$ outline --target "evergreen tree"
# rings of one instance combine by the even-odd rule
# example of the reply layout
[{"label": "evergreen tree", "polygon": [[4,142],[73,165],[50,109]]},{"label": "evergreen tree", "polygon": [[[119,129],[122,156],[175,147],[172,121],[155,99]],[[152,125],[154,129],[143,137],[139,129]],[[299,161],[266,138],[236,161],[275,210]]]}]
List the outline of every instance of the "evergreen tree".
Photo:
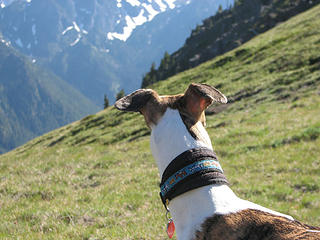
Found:
[{"label": "evergreen tree", "polygon": [[141,88],[144,88],[149,85],[150,80],[149,73],[146,73],[146,74],[143,78],[141,86]]},{"label": "evergreen tree", "polygon": [[125,93],[123,89],[122,89],[117,93],[116,98],[116,100],[118,100],[125,96]]},{"label": "evergreen tree", "polygon": [[153,62],[151,67],[150,72],[146,73],[147,74],[143,77],[142,86],[140,87],[145,88],[147,86],[152,84],[158,81],[157,76],[157,71],[155,65],[155,63]]},{"label": "evergreen tree", "polygon": [[157,72],[155,63],[153,61],[150,72],[150,76],[151,84],[156,82],[157,80]]},{"label": "evergreen tree", "polygon": [[168,52],[166,51],[162,60],[161,61],[160,66],[158,70],[158,77],[157,79],[158,81],[166,79],[170,75],[169,70],[171,62],[171,58]]},{"label": "evergreen tree", "polygon": [[237,6],[242,5],[244,2],[244,0],[235,0],[235,1],[234,5]]},{"label": "evergreen tree", "polygon": [[105,93],[104,98],[104,109],[108,108],[109,106],[109,101]]}]

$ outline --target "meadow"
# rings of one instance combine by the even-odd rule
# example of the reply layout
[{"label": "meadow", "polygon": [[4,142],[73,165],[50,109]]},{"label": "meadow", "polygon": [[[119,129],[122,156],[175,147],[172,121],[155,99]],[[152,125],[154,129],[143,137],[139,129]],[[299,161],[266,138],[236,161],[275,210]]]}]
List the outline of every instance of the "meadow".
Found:
[{"label": "meadow", "polygon": [[[207,83],[218,88],[229,98],[228,105],[215,105],[207,110],[207,129],[218,157],[232,188],[238,196],[270,208],[290,215],[299,220],[312,225],[320,225],[320,53],[320,5],[283,23],[234,50],[192,69],[150,86],[161,94],[174,94],[183,92],[191,82]],[[166,223],[165,212],[159,197],[159,175],[149,147],[149,129],[145,126],[143,118],[140,114],[119,112],[112,107],[44,135],[0,157],[0,239],[81,239],[85,240],[116,239],[167,239],[165,231]]]}]

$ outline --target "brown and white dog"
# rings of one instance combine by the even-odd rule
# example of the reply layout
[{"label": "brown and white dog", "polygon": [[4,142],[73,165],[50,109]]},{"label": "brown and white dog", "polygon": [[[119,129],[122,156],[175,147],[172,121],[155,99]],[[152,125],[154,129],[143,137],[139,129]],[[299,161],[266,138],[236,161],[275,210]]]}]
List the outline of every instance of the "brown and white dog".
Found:
[{"label": "brown and white dog", "polygon": [[[283,240],[296,239],[320,239],[320,228],[311,227],[296,221],[290,216],[279,213],[237,197],[227,184],[221,183],[216,183],[195,188],[171,199],[168,205],[176,227],[177,238],[183,240],[217,239],[232,240],[246,239],[251,240],[279,239]],[[158,166],[161,178],[172,160],[182,153],[191,149],[204,148],[212,150],[211,141],[205,129],[205,109],[214,102],[226,103],[227,99],[220,91],[206,84],[196,84],[192,83],[184,94],[169,96],[160,96],[152,89],[140,89],[116,102],[115,107],[120,110],[125,111],[139,112],[144,116],[146,123],[151,130],[151,149]]]}]

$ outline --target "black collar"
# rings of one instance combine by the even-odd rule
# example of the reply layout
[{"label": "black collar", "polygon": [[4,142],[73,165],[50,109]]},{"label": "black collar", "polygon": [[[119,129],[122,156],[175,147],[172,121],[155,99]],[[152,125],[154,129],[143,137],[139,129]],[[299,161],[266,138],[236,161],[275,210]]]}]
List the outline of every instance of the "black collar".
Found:
[{"label": "black collar", "polygon": [[191,149],[184,152],[178,156],[168,165],[163,174],[162,179],[160,186],[160,196],[162,201],[166,208],[170,200],[184,193],[200,187],[208,185],[221,183],[222,184],[228,184],[227,180],[220,165],[215,153],[211,150],[207,148],[194,148],[196,149]]}]

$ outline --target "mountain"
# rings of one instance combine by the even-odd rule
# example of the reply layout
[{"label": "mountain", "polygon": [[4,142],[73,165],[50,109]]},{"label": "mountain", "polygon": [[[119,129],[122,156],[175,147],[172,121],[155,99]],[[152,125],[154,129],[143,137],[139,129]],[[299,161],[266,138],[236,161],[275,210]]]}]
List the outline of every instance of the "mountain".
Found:
[{"label": "mountain", "polygon": [[91,113],[95,113],[98,109],[91,101],[83,96],[62,80],[49,71],[40,68],[30,59],[11,48],[9,43],[2,39],[0,34],[0,153],[10,150],[20,145],[37,136],[41,135],[58,127],[74,121]]},{"label": "mountain", "polygon": [[[161,94],[173,94],[182,93],[191,82],[206,83],[216,87],[224,93],[229,100],[229,104],[215,106],[207,111],[207,129],[220,162],[232,188],[238,196],[277,211],[292,215],[296,219],[311,225],[320,225],[320,121],[319,117],[320,113],[320,6],[317,6],[282,23],[233,50],[196,67],[150,86]],[[166,213],[159,197],[159,174],[150,150],[149,139],[150,132],[144,123],[143,117],[136,113],[123,113],[111,107],[105,110],[39,137],[12,151],[0,156],[0,238],[9,239],[165,239]]]},{"label": "mountain", "polygon": [[224,7],[232,2],[221,0],[216,1],[206,0],[199,1],[195,0],[130,0],[108,1],[94,0],[90,1],[80,0],[68,0],[64,1],[52,0],[45,1],[39,0],[17,0],[10,3],[3,2],[4,8],[0,8],[0,30],[6,40],[11,42],[12,46],[21,52],[35,59],[38,63],[52,71],[61,78],[66,81],[100,107],[105,93],[113,101],[120,89],[131,91],[140,85],[142,75],[153,61],[159,61],[163,55],[165,51],[174,51],[182,44],[192,28],[203,19],[214,14],[221,3]]},{"label": "mountain", "polygon": [[295,15],[304,11],[320,3],[319,0],[312,1],[300,0],[289,1],[277,0],[239,0],[230,8],[219,12],[215,15],[205,19],[201,25],[199,25],[194,29],[181,48],[170,55],[165,55],[162,59],[158,69],[154,64],[151,68],[149,72],[145,74],[142,84],[143,87],[154,82],[163,80],[175,74],[194,67],[208,60],[220,55],[237,47],[258,35],[264,32]]},{"label": "mountain", "polygon": [[[205,17],[212,15],[222,1],[210,1],[158,0],[154,1],[140,0],[101,1],[69,0],[64,1],[52,0],[45,1],[39,0],[0,0],[0,33],[3,47],[11,53],[1,56],[1,78],[3,91],[12,95],[0,95],[1,100],[5,106],[1,121],[3,122],[0,143],[1,152],[11,149],[38,135],[95,112],[103,107],[103,98],[106,93],[111,103],[120,89],[131,91],[140,85],[141,77],[151,62],[160,59],[165,50],[175,50],[183,41],[195,24]],[[17,85],[27,90],[28,94],[19,94],[20,105],[6,99],[16,97],[12,92]],[[43,104],[42,97],[38,97],[38,91],[49,99],[47,104]],[[11,75],[4,69],[11,69]],[[47,80],[46,88],[42,79]],[[9,58],[5,55],[18,56]],[[21,71],[15,70],[22,67]],[[191,10],[195,13],[189,14]]]}]

